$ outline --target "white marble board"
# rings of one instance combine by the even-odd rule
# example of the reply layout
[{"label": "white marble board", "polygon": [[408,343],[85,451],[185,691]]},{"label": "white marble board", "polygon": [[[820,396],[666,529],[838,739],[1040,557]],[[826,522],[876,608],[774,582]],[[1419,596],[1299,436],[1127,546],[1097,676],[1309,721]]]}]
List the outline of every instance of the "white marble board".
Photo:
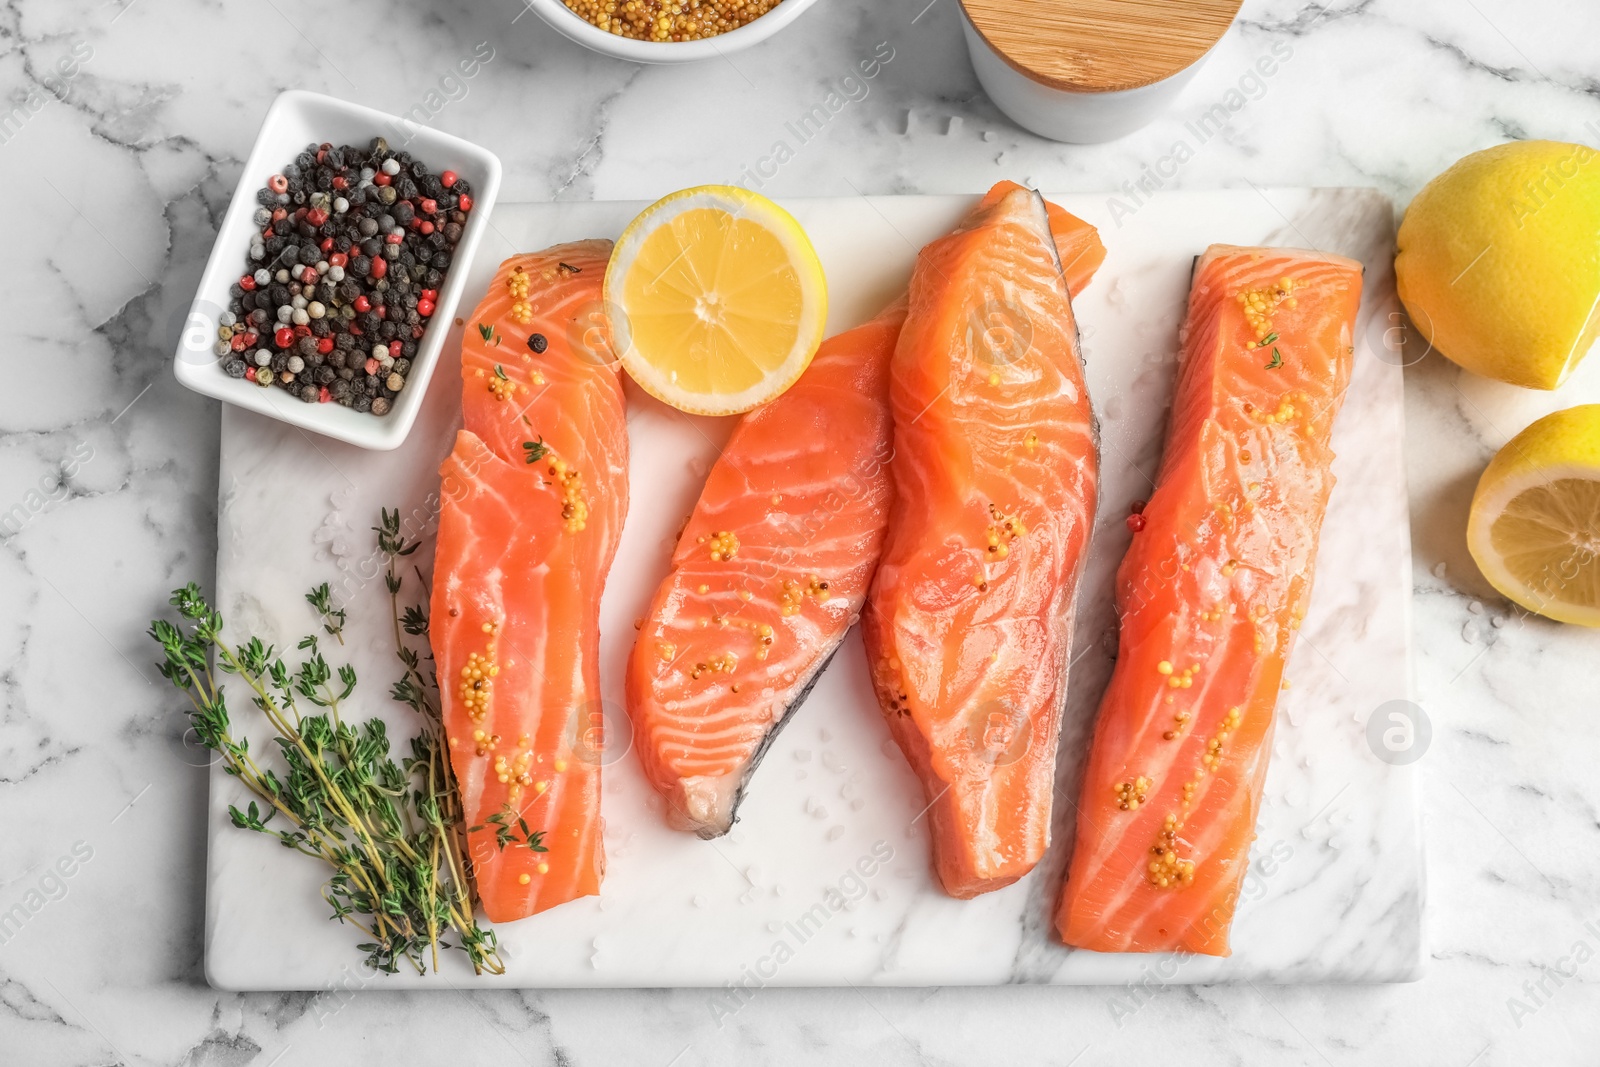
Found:
[{"label": "white marble board", "polygon": [[[206,971],[225,990],[465,986],[709,986],[706,1009],[721,1020],[744,1000],[726,984],[759,985],[1404,981],[1421,973],[1423,866],[1413,770],[1376,757],[1365,724],[1382,703],[1409,698],[1410,572],[1400,369],[1383,361],[1383,332],[1392,324],[1392,206],[1374,190],[1163,192],[1114,217],[1104,196],[1051,197],[1101,227],[1109,257],[1076,306],[1102,439],[1103,498],[1084,588],[1061,750],[1054,844],[1045,864],[1017,885],[966,903],[942,896],[929,874],[920,790],[881,722],[853,636],[765,757],[731,835],[713,843],[668,830],[632,755],[620,700],[622,663],[677,530],[730,427],[726,421],[687,418],[629,389],[632,509],[603,603],[602,661],[609,738],[603,800],[608,867],[603,893],[500,928],[509,973],[476,980],[458,957],[440,975],[363,975],[355,935],[328,922],[318,864],[226,824],[226,805],[242,798],[239,785],[213,768],[209,818]],[[1253,862],[1227,960],[1071,952],[1052,939],[1049,919],[1072,837],[1071,812],[1085,743],[1115,647],[1110,577],[1125,547],[1128,503],[1147,494],[1159,456],[1192,257],[1212,242],[1313,247],[1362,259],[1367,268],[1353,382],[1335,433],[1337,485],[1326,521],[1312,606],[1288,672]],[[458,417],[459,379],[442,367],[410,440],[394,453],[364,452],[228,406],[223,410],[217,598],[230,623],[288,647],[313,627],[301,594],[327,580],[350,607],[348,657],[362,675],[363,713],[383,713],[402,737],[408,713],[384,697],[394,669],[369,529],[381,505],[401,506],[414,529],[433,530],[429,499]],[[952,226],[972,197],[910,196],[786,201],[813,238],[829,275],[832,330],[863,321],[904,285],[917,247]],[[642,203],[500,204],[470,279],[465,315],[502,256],[574,238],[616,235]],[[248,727],[254,713],[235,695],[235,716]]]}]

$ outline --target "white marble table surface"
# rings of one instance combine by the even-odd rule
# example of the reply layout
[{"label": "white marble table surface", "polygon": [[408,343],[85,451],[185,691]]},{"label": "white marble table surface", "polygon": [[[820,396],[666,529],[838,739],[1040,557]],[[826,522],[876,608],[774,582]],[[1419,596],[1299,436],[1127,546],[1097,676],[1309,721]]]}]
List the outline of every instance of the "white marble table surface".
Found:
[{"label": "white marble table surface", "polygon": [[[487,39],[495,56],[432,121],[495,149],[507,165],[505,199],[639,198],[764,167],[764,190],[787,195],[975,191],[1004,176],[1052,188],[1110,192],[1154,170],[1169,187],[1375,184],[1402,204],[1458,155],[1516,136],[1600,142],[1600,8],[1576,0],[1247,0],[1241,20],[1168,118],[1114,145],[1066,148],[1019,133],[979,93],[961,44],[953,0],[826,0],[763,48],[690,69],[641,68],[600,60],[553,36],[515,0],[223,4],[184,0],[9,0],[0,12],[0,116],[0,203],[6,222],[0,332],[0,610],[0,908],[40,905],[0,939],[0,1062],[33,1065],[425,1063],[642,1064],[849,1062],[940,1064],[1129,1062],[1490,1065],[1594,1063],[1600,1020],[1600,836],[1595,634],[1518,616],[1484,584],[1467,554],[1462,531],[1472,484],[1492,450],[1544,409],[1600,399],[1600,358],[1553,398],[1491,386],[1428,354],[1407,371],[1418,694],[1434,731],[1421,769],[1430,878],[1427,976],[1406,986],[764,991],[719,1028],[702,991],[217,994],[201,978],[204,776],[141,633],[171,587],[214,567],[218,407],[176,385],[168,365],[183,312],[265,105],[281,88],[308,87],[396,111],[423,101],[449,67]],[[882,41],[894,58],[804,145],[787,128]],[[1203,144],[1185,124],[1220,102],[1273,47],[1292,53]],[[70,81],[53,72],[75,49],[80,61]],[[780,139],[794,150],[780,167],[767,162]],[[1193,158],[1163,165],[1182,139]]]}]

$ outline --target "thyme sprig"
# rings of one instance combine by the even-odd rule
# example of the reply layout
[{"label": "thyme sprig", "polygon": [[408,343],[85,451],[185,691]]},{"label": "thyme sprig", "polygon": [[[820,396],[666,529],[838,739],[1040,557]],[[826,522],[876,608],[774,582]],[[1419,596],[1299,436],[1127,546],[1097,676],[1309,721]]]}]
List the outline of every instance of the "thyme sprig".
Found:
[{"label": "thyme sprig", "polygon": [[325,633],[337,639],[340,645],[344,644],[342,633],[348,615],[344,609],[336,607],[332,602],[329,583],[323,583],[306,594],[305,599],[317,612],[322,620]]},{"label": "thyme sprig", "polygon": [[[162,675],[191,699],[190,720],[202,744],[220,754],[223,767],[255,796],[245,808],[229,805],[230,821],[239,828],[273,836],[285,847],[322,860],[333,870],[322,892],[336,919],[360,929],[368,938],[359,946],[369,967],[394,974],[405,963],[420,973],[436,969],[450,930],[477,973],[504,973],[495,932],[477,924],[463,847],[461,804],[449,766],[433,670],[404,638],[426,636],[427,619],[420,607],[401,609],[399,561],[418,547],[400,534],[399,513],[383,511],[378,547],[386,559],[396,652],[404,669],[390,694],[419,713],[423,727],[410,743],[411,755],[395,762],[384,722],[373,717],[357,726],[343,720],[342,709],[357,687],[353,668],[328,664],[313,634],[296,646],[308,656],[293,666],[256,636],[237,644],[223,636],[224,621],[194,582],[174,591],[170,601],[181,621],[154,620],[148,633],[163,647]],[[272,729],[282,770],[262,764],[270,761],[234,732],[219,674],[238,676]],[[334,609],[326,584],[306,595],[329,635],[341,639],[345,612]]]},{"label": "thyme sprig", "polygon": [[545,853],[549,850],[543,843],[545,831],[531,829],[523,815],[508,802],[501,811],[487,817],[486,823],[471,827],[469,832],[475,832],[492,825],[494,829],[497,851],[503,851],[510,845],[524,846],[536,853]]}]

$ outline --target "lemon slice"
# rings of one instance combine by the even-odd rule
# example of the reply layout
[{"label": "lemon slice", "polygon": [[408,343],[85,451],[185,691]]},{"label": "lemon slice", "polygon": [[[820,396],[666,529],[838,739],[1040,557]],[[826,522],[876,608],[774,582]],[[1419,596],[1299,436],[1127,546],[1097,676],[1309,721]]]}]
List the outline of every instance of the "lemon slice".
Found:
[{"label": "lemon slice", "polygon": [[721,415],[741,413],[776,397],[801,376],[822,341],[827,315],[827,288],[822,266],[804,230],[789,214],[766,198],[735,186],[702,186],[670,194],[644,211],[627,227],[616,245],[605,276],[605,297],[615,348],[631,377],[646,391],[674,407],[694,414]]},{"label": "lemon slice", "polygon": [[1480,479],[1471,507],[1468,529],[1468,547],[1488,580],[1504,595],[1527,609],[1559,621],[1600,627],[1600,403],[1566,409],[1542,418],[1514,438],[1495,457]]}]

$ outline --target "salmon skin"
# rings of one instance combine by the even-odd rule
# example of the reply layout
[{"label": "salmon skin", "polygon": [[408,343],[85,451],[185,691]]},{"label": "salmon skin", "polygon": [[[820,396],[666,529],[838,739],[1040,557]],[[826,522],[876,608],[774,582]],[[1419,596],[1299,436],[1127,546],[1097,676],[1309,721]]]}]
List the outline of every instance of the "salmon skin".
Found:
[{"label": "salmon skin", "polygon": [[1055,758],[1065,694],[1075,595],[1095,514],[1098,470],[1097,444],[1069,292],[1042,198],[1020,186],[990,197],[958,230],[921,250],[911,281],[909,312],[893,357],[890,391],[895,438],[892,472],[898,499],[882,559],[863,616],[863,634],[874,685],[891,733],[923,783],[936,872],[946,892],[961,899],[1003,887],[1031,871],[1048,845]]},{"label": "salmon skin", "polygon": [[622,389],[598,308],[610,242],[589,240],[505,260],[466,325],[462,356],[464,426],[442,467],[441,508],[429,625],[451,758],[468,824],[473,877],[486,914],[493,923],[514,920],[598,891],[604,870],[600,809],[601,717],[598,644],[598,605],[627,509],[627,443]]},{"label": "salmon skin", "polygon": [[1115,579],[1121,647],[1099,714],[1082,787],[1076,845],[1055,921],[1066,944],[1105,952],[1172,951],[1227,956],[1230,925],[1254,834],[1283,669],[1309,598],[1320,527],[1332,487],[1330,433],[1350,378],[1362,267],[1357,261],[1315,252],[1217,245],[1206,251],[1194,270],[1175,395],[1159,477]]},{"label": "salmon skin", "polygon": [[670,572],[655,594],[628,665],[626,700],[635,728],[635,745],[649,779],[665,799],[669,824],[710,839],[729,831],[748,780],[779,729],[800,703],[855,621],[877,561],[892,498],[888,469],[890,429],[886,398],[888,367],[904,312],[903,299],[869,323],[826,340],[795,386],[742,418],[716,463],[672,557]]}]

